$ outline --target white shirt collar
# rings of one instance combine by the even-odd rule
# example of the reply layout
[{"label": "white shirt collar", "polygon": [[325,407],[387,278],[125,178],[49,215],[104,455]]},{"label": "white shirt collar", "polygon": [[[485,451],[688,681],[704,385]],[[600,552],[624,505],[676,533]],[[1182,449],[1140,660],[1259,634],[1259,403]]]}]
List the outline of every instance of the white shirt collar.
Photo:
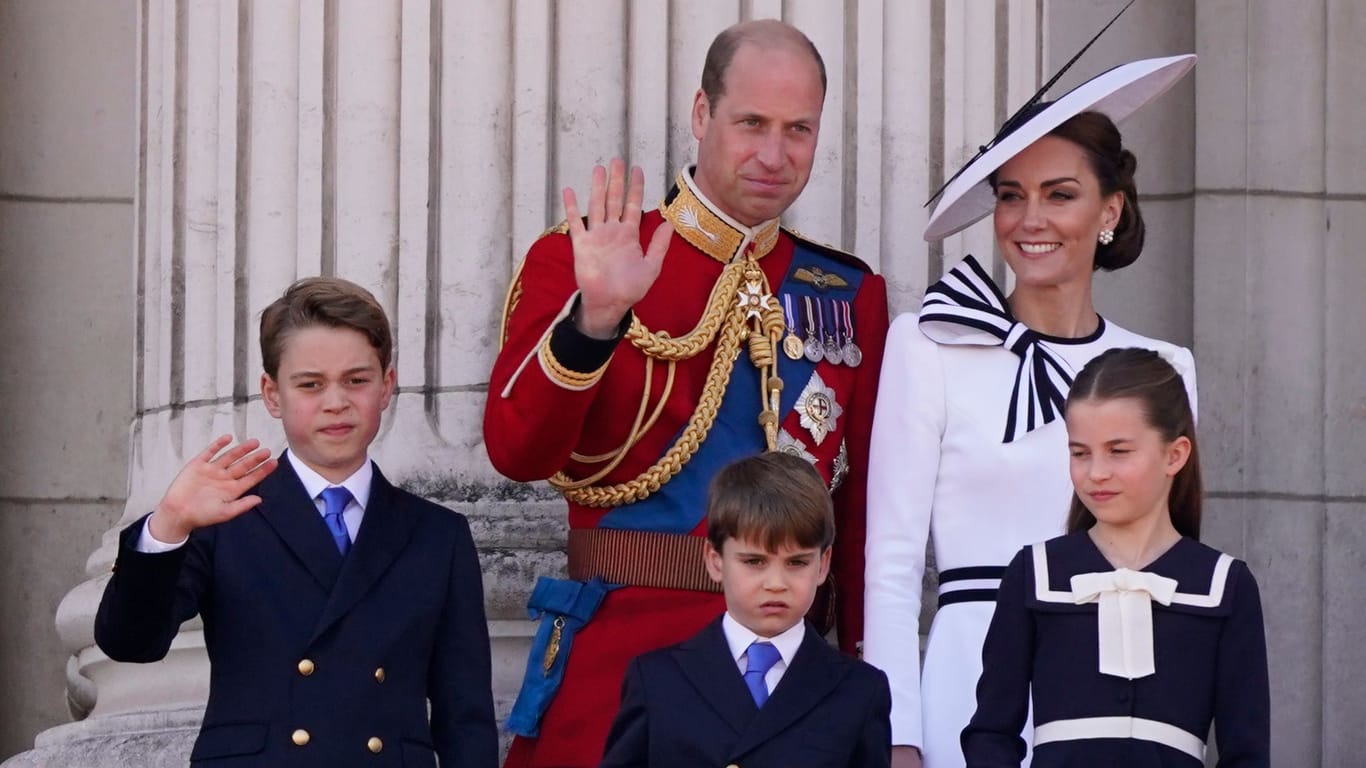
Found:
[{"label": "white shirt collar", "polygon": [[373,464],[368,458],[357,471],[340,483],[332,483],[311,468],[302,460],[296,460],[291,451],[285,450],[284,455],[299,478],[310,498],[316,500],[323,490],[334,485],[345,487],[351,494],[355,503],[363,510],[367,507],[373,478]]},{"label": "white shirt collar", "polygon": [[804,638],[805,620],[798,621],[795,625],[776,636],[769,638],[761,637],[735,620],[727,610],[722,619],[722,628],[734,661],[738,664],[752,643],[759,639],[770,642],[779,652],[782,661],[785,666],[790,665]]}]

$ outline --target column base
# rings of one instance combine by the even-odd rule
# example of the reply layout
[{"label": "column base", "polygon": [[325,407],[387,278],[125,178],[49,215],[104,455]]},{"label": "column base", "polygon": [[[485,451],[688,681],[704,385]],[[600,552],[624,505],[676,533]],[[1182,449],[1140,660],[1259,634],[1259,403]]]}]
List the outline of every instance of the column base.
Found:
[{"label": "column base", "polygon": [[203,708],[186,709],[92,717],[82,721],[53,727],[36,735],[34,749],[17,755],[4,762],[0,768],[121,768],[125,766],[139,766],[143,768],[182,768],[187,765],[203,714]]}]

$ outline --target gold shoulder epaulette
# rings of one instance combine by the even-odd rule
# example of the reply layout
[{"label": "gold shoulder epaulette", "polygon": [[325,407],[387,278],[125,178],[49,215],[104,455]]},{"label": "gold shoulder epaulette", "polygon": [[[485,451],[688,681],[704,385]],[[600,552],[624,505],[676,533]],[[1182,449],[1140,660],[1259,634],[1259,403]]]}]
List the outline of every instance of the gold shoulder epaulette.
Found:
[{"label": "gold shoulder epaulette", "polygon": [[499,334],[499,352],[507,341],[508,320],[521,297],[522,291],[521,276],[526,264],[526,260],[524,257],[517,267],[508,286],[500,319]]},{"label": "gold shoulder epaulette", "polygon": [[[522,295],[521,275],[526,263],[525,257],[518,265],[508,286],[500,319],[499,337],[499,350],[506,343],[508,319]],[[568,234],[567,218],[541,232],[535,239],[538,240],[552,234]]]},{"label": "gold shoulder epaulette", "polygon": [[543,231],[537,238],[538,240],[552,234],[568,234],[568,226],[567,219],[565,219]]},{"label": "gold shoulder epaulette", "polygon": [[782,229],[796,239],[825,251],[842,255],[851,258],[857,258],[850,252],[846,251],[831,244],[817,240],[797,230],[787,226],[783,226]]}]

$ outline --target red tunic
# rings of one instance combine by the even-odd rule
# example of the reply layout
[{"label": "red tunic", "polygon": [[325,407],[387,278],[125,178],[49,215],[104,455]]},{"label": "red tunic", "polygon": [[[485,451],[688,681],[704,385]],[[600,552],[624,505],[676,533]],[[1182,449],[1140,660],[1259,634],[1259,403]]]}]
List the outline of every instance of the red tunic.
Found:
[{"label": "red tunic", "polygon": [[[641,403],[647,365],[654,364],[651,409],[664,391],[664,364],[650,361],[626,340],[617,345],[599,380],[567,380],[544,364],[538,351],[576,293],[570,237],[554,232],[536,241],[509,296],[504,344],[492,372],[484,425],[485,446],[495,468],[517,481],[544,480],[560,470],[578,478],[598,469],[571,461],[571,453],[589,456],[612,452],[625,442]],[[542,720],[539,739],[516,739],[506,766],[597,766],[616,707],[626,665],[635,655],[690,638],[725,609],[721,594],[629,586],[611,592],[574,641],[562,686]],[[815,368],[844,410],[830,434],[816,447],[796,412],[780,415],[785,430],[804,439],[820,473],[830,483],[840,442],[847,445],[848,473],[834,494],[837,530],[832,566],[838,597],[837,625],[842,649],[853,653],[862,636],[865,485],[869,439],[884,338],[888,324],[885,283],[880,276],[866,274],[852,303],[855,337],[865,356],[858,368],[822,363]],[[632,311],[651,332],[666,331],[675,338],[693,329],[725,264],[676,234],[670,244],[658,280]],[[636,477],[667,451],[694,412],[712,362],[710,349],[677,364],[672,390],[659,418],[601,484],[621,483]],[[793,264],[795,237],[783,230],[772,249],[758,261],[775,293]],[[570,528],[593,528],[609,510],[568,504]],[[652,211],[642,221],[640,236],[643,249],[664,218]],[[700,494],[695,505],[702,519],[691,534],[705,534],[704,499]],[[753,398],[755,416],[761,409],[758,391],[727,394]],[[834,257],[867,272],[866,265],[840,253]]]}]

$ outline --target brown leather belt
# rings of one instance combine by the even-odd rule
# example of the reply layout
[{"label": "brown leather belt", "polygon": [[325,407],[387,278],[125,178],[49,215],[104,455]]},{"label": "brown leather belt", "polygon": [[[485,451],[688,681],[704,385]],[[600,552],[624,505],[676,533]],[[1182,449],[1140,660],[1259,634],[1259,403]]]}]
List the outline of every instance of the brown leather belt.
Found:
[{"label": "brown leather belt", "polygon": [[598,576],[610,583],[637,586],[719,593],[723,590],[707,573],[703,558],[705,537],[642,531],[594,528],[590,529],[571,529],[568,533],[568,574],[571,579],[582,581]]}]

